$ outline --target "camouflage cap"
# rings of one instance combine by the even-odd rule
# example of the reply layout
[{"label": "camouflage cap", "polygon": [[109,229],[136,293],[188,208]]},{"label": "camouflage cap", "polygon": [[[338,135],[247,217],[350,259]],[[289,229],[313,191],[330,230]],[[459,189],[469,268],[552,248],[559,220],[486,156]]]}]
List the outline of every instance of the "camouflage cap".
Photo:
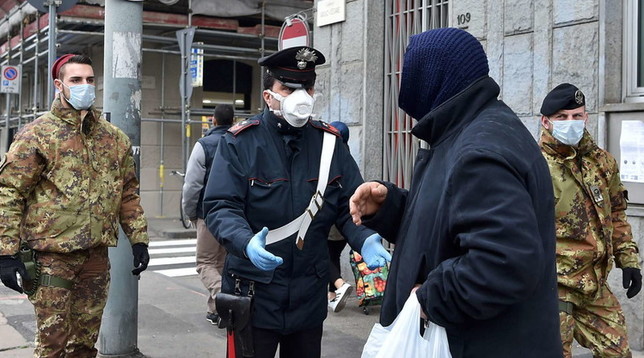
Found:
[{"label": "camouflage cap", "polygon": [[585,96],[582,91],[572,84],[567,83],[563,83],[551,90],[544,99],[540,111],[543,116],[549,116],[554,114],[561,110],[575,109],[586,105]]}]

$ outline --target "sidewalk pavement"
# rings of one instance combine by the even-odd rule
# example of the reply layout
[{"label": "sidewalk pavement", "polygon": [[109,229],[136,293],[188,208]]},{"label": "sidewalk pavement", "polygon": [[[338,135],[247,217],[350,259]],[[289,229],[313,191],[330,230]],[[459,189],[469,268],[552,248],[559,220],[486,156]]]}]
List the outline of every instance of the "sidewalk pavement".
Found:
[{"label": "sidewalk pavement", "polygon": [[[225,331],[218,329],[205,320],[207,292],[196,276],[171,278],[149,270],[142,274],[139,282],[138,339],[137,347],[145,357],[155,358],[212,357],[225,358]],[[377,321],[379,314],[379,306],[371,307],[367,316],[357,304],[357,298],[352,296],[344,310],[338,313],[330,312],[324,324],[322,351],[322,358],[347,358],[358,357],[373,325]],[[0,358],[23,358],[32,357],[34,333],[36,325],[32,307],[25,295],[21,295],[0,285]],[[179,221],[170,219],[149,219],[149,235],[152,241],[182,238],[195,238],[194,230],[184,230]],[[589,351],[576,345],[574,352],[574,358],[591,358]],[[644,352],[633,352],[633,358],[644,358]],[[350,271],[343,270],[348,281],[353,283]],[[344,263],[349,261],[345,251]]]}]

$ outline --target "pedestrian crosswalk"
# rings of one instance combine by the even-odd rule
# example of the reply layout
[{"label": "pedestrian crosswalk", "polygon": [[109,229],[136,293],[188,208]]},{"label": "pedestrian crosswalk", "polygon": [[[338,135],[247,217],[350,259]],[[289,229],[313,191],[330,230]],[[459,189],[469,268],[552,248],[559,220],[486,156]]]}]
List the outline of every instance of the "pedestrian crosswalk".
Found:
[{"label": "pedestrian crosswalk", "polygon": [[148,270],[170,277],[181,277],[197,275],[195,265],[196,243],[196,239],[179,239],[175,240],[151,241],[149,244],[149,253],[151,258],[148,266]]}]

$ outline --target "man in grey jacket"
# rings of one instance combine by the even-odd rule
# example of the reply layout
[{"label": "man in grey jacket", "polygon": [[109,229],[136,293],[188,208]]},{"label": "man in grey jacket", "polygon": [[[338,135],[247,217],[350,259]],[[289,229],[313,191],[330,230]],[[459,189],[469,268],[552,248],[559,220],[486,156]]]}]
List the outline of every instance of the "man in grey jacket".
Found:
[{"label": "man in grey jacket", "polygon": [[218,316],[216,312],[214,296],[221,290],[221,276],[223,269],[226,252],[225,248],[219,244],[208,229],[204,221],[203,202],[204,191],[219,140],[232,124],[234,115],[233,106],[225,104],[216,106],[213,119],[213,128],[207,131],[204,137],[198,140],[195,145],[188,161],[183,189],[183,198],[182,203],[184,211],[197,230],[196,261],[196,268],[202,282],[209,292],[208,303],[208,309],[206,317],[213,325],[217,324]]}]

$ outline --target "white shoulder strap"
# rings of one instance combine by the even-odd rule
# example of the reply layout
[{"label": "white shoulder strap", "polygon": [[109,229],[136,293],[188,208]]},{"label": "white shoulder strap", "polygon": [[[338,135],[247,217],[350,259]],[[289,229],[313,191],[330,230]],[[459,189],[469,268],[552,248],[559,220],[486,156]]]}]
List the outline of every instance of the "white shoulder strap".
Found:
[{"label": "white shoulder strap", "polygon": [[300,250],[303,246],[303,241],[309,227],[315,216],[322,207],[324,194],[328,181],[331,163],[334,151],[336,138],[333,134],[326,132],[324,133],[317,187],[305,212],[289,223],[277,229],[270,230],[266,238],[266,245],[272,244],[285,239],[297,232],[296,244]]}]

